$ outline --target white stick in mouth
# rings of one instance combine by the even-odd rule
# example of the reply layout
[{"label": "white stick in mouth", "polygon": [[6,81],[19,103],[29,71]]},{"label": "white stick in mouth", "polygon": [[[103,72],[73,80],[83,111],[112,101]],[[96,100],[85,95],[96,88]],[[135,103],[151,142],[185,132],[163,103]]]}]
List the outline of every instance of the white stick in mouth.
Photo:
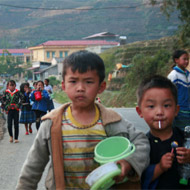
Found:
[{"label": "white stick in mouth", "polygon": [[161,129],[161,121],[159,119],[159,129]]}]

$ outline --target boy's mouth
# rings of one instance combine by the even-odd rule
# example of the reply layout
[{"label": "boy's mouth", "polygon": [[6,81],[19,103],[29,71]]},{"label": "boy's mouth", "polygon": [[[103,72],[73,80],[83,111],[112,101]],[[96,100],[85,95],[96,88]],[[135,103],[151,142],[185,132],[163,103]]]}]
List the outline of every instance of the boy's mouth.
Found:
[{"label": "boy's mouth", "polygon": [[77,96],[76,99],[80,100],[84,100],[86,98],[83,96]]}]

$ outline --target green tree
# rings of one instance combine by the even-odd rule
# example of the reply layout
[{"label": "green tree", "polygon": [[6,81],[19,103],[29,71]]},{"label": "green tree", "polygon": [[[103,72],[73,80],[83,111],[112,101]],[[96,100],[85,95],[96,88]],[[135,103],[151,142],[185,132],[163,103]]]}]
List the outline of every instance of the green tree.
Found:
[{"label": "green tree", "polygon": [[181,26],[179,28],[179,38],[178,43],[183,47],[189,47],[190,45],[190,1],[188,0],[151,0],[149,1],[153,4],[151,5],[161,4],[161,9],[164,14],[169,18],[172,12],[176,10],[176,8],[179,12],[179,17],[182,22]]},{"label": "green tree", "polygon": [[127,73],[125,79],[125,84],[121,90],[120,101],[118,102],[122,102],[125,106],[129,106],[131,102],[135,102],[136,100],[136,95],[135,97],[136,90],[139,84],[144,78],[157,74],[164,76],[167,76],[172,65],[170,52],[166,50],[162,49],[155,54],[151,56],[143,54],[138,54],[133,58],[132,62],[132,66],[128,72]]},{"label": "green tree", "polygon": [[61,84],[61,81],[56,79],[56,77],[52,76],[50,77],[49,78],[49,82],[51,86],[57,85]]},{"label": "green tree", "polygon": [[4,50],[2,56],[0,56],[0,74],[9,74],[13,76],[17,74],[21,74],[23,71],[24,70],[20,67],[18,66],[22,63],[17,59],[14,58],[16,57],[14,57],[6,50]]}]

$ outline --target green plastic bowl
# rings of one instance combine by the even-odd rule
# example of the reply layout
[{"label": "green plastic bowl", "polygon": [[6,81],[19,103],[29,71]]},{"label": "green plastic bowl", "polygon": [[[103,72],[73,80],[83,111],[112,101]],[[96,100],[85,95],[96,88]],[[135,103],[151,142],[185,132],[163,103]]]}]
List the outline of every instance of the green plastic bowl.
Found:
[{"label": "green plastic bowl", "polygon": [[130,155],[135,151],[135,147],[127,138],[120,136],[113,136],[115,137],[110,137],[103,140],[96,145],[94,152],[95,156],[94,158],[98,163],[103,164],[120,160]]},{"label": "green plastic bowl", "polygon": [[85,180],[88,185],[90,186],[90,190],[105,190],[110,188],[115,182],[114,177],[120,174],[121,172],[121,170],[117,164],[113,162],[109,162],[109,163],[102,165],[94,170],[89,174]]}]

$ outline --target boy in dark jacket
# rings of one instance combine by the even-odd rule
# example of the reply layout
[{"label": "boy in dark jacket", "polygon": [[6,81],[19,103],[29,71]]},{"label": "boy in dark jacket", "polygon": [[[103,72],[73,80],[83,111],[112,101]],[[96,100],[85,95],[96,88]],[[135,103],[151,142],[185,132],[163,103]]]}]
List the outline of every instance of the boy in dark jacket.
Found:
[{"label": "boy in dark jacket", "polygon": [[[151,149],[150,152],[150,164],[147,169],[143,172],[142,179],[142,189],[190,189],[190,185],[184,186],[179,183],[180,177],[179,168],[180,164],[190,163],[190,149],[183,147],[183,143],[184,139],[183,133],[177,127],[173,128],[173,121],[179,110],[179,106],[177,102],[177,90],[174,84],[167,78],[162,76],[157,75],[152,77],[145,79],[140,85],[137,92],[138,105],[136,109],[140,117],[144,119],[149,126],[150,130],[147,134],[150,144]],[[171,145],[174,141],[177,145],[178,143],[178,147],[174,149]]]}]

